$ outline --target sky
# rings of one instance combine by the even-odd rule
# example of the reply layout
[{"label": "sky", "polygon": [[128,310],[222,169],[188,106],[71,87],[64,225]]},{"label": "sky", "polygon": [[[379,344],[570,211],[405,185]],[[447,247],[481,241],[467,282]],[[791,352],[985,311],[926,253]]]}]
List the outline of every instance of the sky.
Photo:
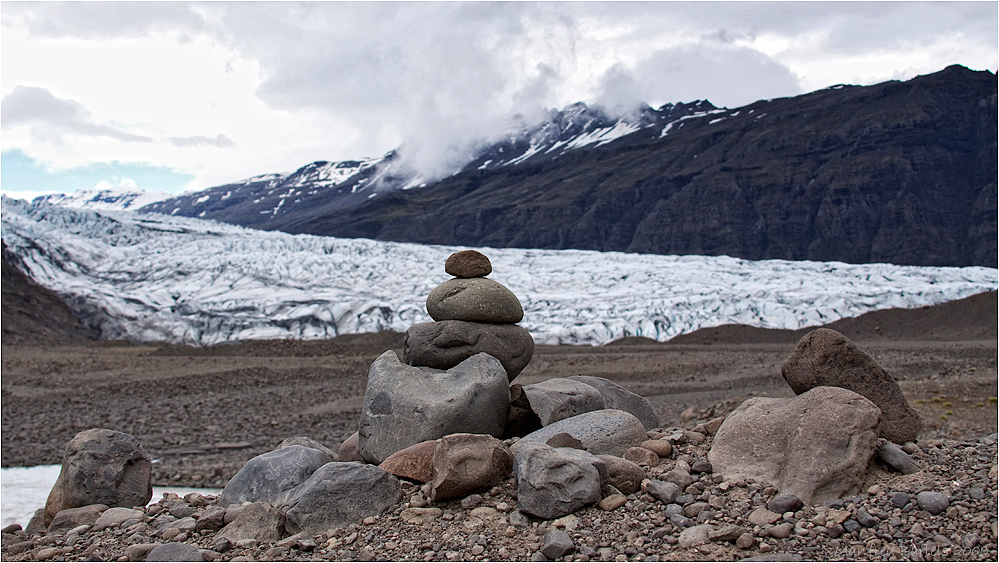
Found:
[{"label": "sky", "polygon": [[762,99],[792,96],[839,84],[866,85],[936,72],[951,64],[995,72],[999,63],[999,3],[993,2],[381,2],[5,2],[0,2],[0,192],[21,197],[91,188],[132,187],[174,193],[199,190],[265,173],[292,171],[315,160],[332,161],[376,157],[397,148],[404,162],[428,177],[449,175],[476,148],[509,134],[517,119],[541,120],[547,111],[582,101],[621,115],[638,107],[706,99],[717,106],[734,108]]}]

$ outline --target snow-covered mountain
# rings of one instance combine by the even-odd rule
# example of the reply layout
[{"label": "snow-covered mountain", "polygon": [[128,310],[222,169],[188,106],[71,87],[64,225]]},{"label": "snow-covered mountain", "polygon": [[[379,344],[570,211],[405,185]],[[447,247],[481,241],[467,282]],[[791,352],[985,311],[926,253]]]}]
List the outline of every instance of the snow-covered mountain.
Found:
[{"label": "snow-covered mountain", "polygon": [[[423,187],[435,180],[408,166],[397,150],[377,158],[335,162],[317,161],[290,173],[263,175],[158,202],[146,207],[142,211],[219,220],[244,226],[284,230],[287,221],[301,222],[334,210],[350,209],[386,193]],[[545,118],[535,123],[520,122],[507,137],[479,149],[453,170],[455,174],[468,170],[491,170],[556,158],[568,152],[587,147],[598,147],[643,129],[649,137],[658,137],[683,120],[709,116],[721,111],[705,100],[686,104],[667,104],[658,109],[644,107],[622,117],[614,117],[597,107],[590,107],[581,102],[559,110],[551,110]]]},{"label": "snow-covered mountain", "polygon": [[101,189],[81,189],[69,194],[54,194],[39,196],[36,200],[44,201],[51,204],[74,208],[102,210],[136,210],[145,206],[174,197],[172,193],[151,191],[147,192],[139,188],[129,187],[112,187]]},{"label": "snow-covered mountain", "polygon": [[[2,198],[2,238],[35,280],[60,294],[87,323],[100,329],[102,337],[209,345],[232,340],[272,338],[324,338],[339,334],[385,330],[405,331],[413,323],[429,321],[424,302],[431,289],[450,277],[443,270],[444,260],[459,247],[430,246],[257,231],[210,221],[133,212],[80,210]],[[663,341],[695,329],[729,323],[792,329],[822,324],[876,309],[936,304],[996,288],[999,271],[987,267],[945,268],[827,262],[751,261],[726,257],[672,256],[567,250],[481,249],[494,263],[491,278],[509,287],[525,305],[524,325],[539,343],[603,343],[626,336],[645,336]]]}]

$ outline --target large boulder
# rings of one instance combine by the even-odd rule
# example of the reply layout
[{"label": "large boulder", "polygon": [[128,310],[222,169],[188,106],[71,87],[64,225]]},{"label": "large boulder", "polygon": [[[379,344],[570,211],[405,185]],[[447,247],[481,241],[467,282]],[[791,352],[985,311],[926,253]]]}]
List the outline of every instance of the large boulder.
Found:
[{"label": "large boulder", "polygon": [[295,534],[301,532],[317,536],[331,529],[340,528],[378,514],[401,500],[402,490],[399,480],[380,468],[356,462],[331,462],[316,470],[310,478],[299,487],[287,505],[285,526],[288,533]]},{"label": "large boulder", "polygon": [[525,436],[513,446],[514,451],[523,444],[535,442],[545,444],[557,434],[565,433],[581,442],[584,449],[595,455],[612,455],[621,457],[629,448],[640,445],[647,437],[645,428],[639,419],[627,412],[613,409],[606,409],[585,413],[555,422]]},{"label": "large boulder", "polygon": [[436,502],[463,497],[477,490],[487,488],[500,483],[511,474],[513,463],[513,456],[509,448],[501,441],[491,436],[474,434],[453,434],[438,440],[431,462],[432,482],[430,501]]},{"label": "large boulder", "polygon": [[337,460],[327,448],[322,450],[298,445],[290,445],[257,456],[251,459],[230,479],[217,499],[217,505],[224,506],[249,502],[263,502],[276,506],[280,505],[289,500],[295,488],[307,480],[319,467]]},{"label": "large boulder", "polygon": [[807,504],[821,503],[829,499],[838,498],[860,483],[877,445],[877,430],[881,414],[877,406],[857,393],[837,387],[818,387],[793,398],[753,398],[744,402],[728,416],[715,436],[708,457],[714,472],[722,474],[726,479],[749,478],[774,485],[781,495],[794,495]]},{"label": "large boulder", "polygon": [[90,429],[78,433],[65,447],[61,470],[46,502],[44,514],[44,524],[48,526],[56,514],[65,509],[101,504],[111,507],[126,507],[145,506],[152,498],[151,471],[152,459],[134,437],[125,433],[107,429]]},{"label": "large boulder", "polygon": [[802,337],[794,351],[781,368],[782,375],[797,395],[820,386],[839,387],[853,391],[867,398],[880,408],[882,415],[879,432],[882,437],[897,443],[903,443],[916,440],[923,424],[918,414],[908,403],[894,378],[869,355],[857,347],[850,339],[832,329],[817,329]]},{"label": "large boulder", "polygon": [[359,427],[359,446],[362,457],[368,462],[378,464],[397,451],[426,440],[435,440],[450,434],[466,432],[501,437],[509,409],[510,395],[507,373],[498,360],[482,352],[447,370],[410,366],[401,362],[395,352],[389,350],[377,358],[370,367]]},{"label": "large boulder", "polygon": [[605,408],[604,398],[596,388],[581,382],[566,378],[553,378],[534,384],[524,385],[521,390],[526,396],[531,408],[538,417],[543,426],[587,412],[601,410]]},{"label": "large boulder", "polygon": [[486,278],[454,278],[443,283],[430,292],[426,301],[427,311],[435,321],[456,320],[489,323],[519,323],[523,318],[523,308],[516,296],[502,284]]},{"label": "large boulder", "polygon": [[606,378],[584,375],[569,376],[569,378],[589,385],[597,389],[604,398],[605,408],[621,410],[632,414],[640,420],[648,431],[660,427],[660,422],[655,408],[648,399],[637,394]]},{"label": "large boulder", "polygon": [[569,448],[554,448],[541,443],[519,443],[514,454],[514,473],[518,489],[518,506],[520,511],[544,519],[554,519],[570,514],[582,507],[600,500],[602,487],[607,477],[606,466],[602,460],[586,452]]},{"label": "large boulder", "polygon": [[424,366],[439,369],[448,369],[479,353],[486,353],[500,360],[511,382],[529,364],[534,352],[534,341],[527,329],[515,324],[499,324],[450,320],[437,322],[414,324],[407,330],[404,343],[404,361],[411,366]]}]

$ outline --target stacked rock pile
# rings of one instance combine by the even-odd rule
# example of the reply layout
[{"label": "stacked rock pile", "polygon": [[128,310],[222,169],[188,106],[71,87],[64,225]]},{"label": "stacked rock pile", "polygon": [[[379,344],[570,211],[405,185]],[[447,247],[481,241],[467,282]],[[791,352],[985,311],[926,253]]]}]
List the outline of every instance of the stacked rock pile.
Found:
[{"label": "stacked rock pile", "polygon": [[466,250],[452,254],[445,263],[445,272],[454,277],[432,290],[426,301],[427,311],[435,322],[415,324],[407,331],[404,346],[404,361],[411,366],[422,366],[440,369],[448,369],[479,353],[486,353],[501,361],[511,383],[532,359],[535,344],[529,332],[517,324],[523,319],[524,311],[518,298],[505,286],[486,277],[493,271],[488,257],[474,250]]}]

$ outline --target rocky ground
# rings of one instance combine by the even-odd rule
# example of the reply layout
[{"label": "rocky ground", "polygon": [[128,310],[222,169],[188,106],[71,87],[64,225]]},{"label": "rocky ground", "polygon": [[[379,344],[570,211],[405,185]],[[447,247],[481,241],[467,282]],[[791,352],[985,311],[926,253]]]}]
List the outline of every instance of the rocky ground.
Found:
[{"label": "rocky ground", "polygon": [[[729,560],[786,553],[817,560],[996,560],[997,305],[994,294],[926,310],[877,313],[835,325],[891,372],[925,424],[912,456],[924,470],[908,477],[873,466],[864,488],[832,509],[806,508],[767,524],[754,524],[750,517],[774,495],[764,484],[728,482],[710,473],[695,473],[690,497],[671,507],[639,492],[613,511],[591,506],[559,521],[526,521],[518,516],[512,481],[482,494],[416,511],[406,504],[417,491],[413,486],[400,505],[364,523],[323,536],[250,546],[217,546],[213,533],[151,525],[163,512],[195,517],[206,508],[167,498],[145,510],[147,516],[124,527],[59,536],[3,533],[1,554],[4,560],[113,560],[144,557],[142,545],[171,541],[200,546],[208,558],[267,560],[538,560],[548,530],[565,529],[574,547],[562,560]],[[383,350],[403,348],[399,334],[358,335],[317,342],[253,342],[205,349],[112,342],[60,346],[60,340],[9,344],[7,320],[2,357],[2,466],[59,464],[64,444],[80,430],[101,426],[133,434],[154,458],[154,485],[221,486],[248,460],[291,436],[309,436],[334,449],[356,429],[368,366]],[[725,327],[697,333],[664,345],[634,338],[603,347],[539,346],[532,362],[516,381],[523,384],[580,373],[605,377],[651,399],[665,427],[690,428],[726,413],[750,396],[792,396],[779,371],[801,333]],[[744,549],[725,539],[687,547],[686,524],[709,524],[717,535],[735,525],[754,538]],[[711,437],[700,444],[682,444],[679,456],[647,471],[651,479],[684,462],[690,466],[705,457]],[[921,491],[941,492],[947,499],[943,512],[932,514],[914,500]]]}]

